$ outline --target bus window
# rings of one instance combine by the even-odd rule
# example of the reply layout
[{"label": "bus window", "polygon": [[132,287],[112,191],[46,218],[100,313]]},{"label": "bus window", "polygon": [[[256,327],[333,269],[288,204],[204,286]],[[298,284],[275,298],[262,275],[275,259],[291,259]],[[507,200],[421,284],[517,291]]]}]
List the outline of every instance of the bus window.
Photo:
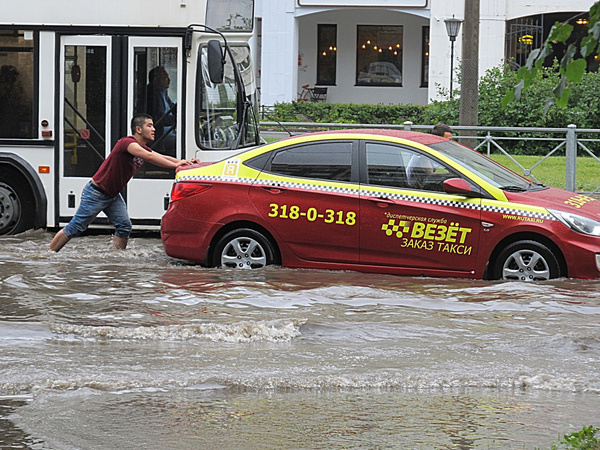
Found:
[{"label": "bus window", "polygon": [[256,87],[249,49],[247,46],[232,46],[231,51],[247,96],[245,99],[238,98],[239,91],[229,53],[226,54],[227,61],[224,68],[224,78],[222,83],[214,84],[210,81],[207,62],[207,47],[203,45],[200,49],[200,69],[197,82],[197,143],[201,148],[212,149],[229,149],[254,145],[258,143],[256,112]]},{"label": "bus window", "polygon": [[106,102],[107,50],[106,46],[78,45],[65,45],[64,52],[64,175],[68,177],[92,177],[104,160],[106,144]]},{"label": "bus window", "polygon": [[[177,67],[178,49],[173,47],[134,47],[134,114],[146,113],[153,117],[155,129],[155,140],[148,144],[152,149],[160,153],[170,156],[177,157],[177,143],[178,137],[177,122],[178,74]],[[136,175],[136,178],[174,178],[174,170],[145,164]]]},{"label": "bus window", "polygon": [[0,67],[0,138],[34,138],[33,118],[34,46],[33,32],[20,30],[0,30]]}]

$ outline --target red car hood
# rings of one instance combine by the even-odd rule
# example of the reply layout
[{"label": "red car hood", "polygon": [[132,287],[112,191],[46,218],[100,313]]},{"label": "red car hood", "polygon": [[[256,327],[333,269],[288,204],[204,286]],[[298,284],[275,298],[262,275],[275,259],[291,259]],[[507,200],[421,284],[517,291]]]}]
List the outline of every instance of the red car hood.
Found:
[{"label": "red car hood", "polygon": [[571,192],[555,188],[548,188],[537,191],[519,192],[520,193],[510,192],[505,192],[506,197],[510,202],[514,202],[568,212],[585,216],[600,221],[600,200],[588,196],[584,194]]}]

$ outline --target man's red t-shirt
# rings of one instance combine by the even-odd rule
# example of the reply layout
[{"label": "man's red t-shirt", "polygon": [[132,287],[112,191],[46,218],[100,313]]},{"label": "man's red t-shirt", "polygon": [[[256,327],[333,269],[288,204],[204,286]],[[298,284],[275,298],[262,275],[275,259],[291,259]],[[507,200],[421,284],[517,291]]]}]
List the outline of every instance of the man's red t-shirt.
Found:
[{"label": "man's red t-shirt", "polygon": [[[144,162],[141,158],[134,156],[127,151],[128,146],[136,141],[131,135],[120,139],[116,144],[109,155],[92,178],[93,182],[111,197],[115,197],[124,190],[128,182],[135,174]],[[142,147],[151,153],[152,150],[144,145]]]}]

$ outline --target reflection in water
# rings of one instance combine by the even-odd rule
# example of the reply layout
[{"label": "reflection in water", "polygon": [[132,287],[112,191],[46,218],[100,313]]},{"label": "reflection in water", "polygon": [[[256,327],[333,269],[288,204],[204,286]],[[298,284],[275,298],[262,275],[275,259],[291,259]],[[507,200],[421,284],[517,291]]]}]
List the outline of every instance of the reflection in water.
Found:
[{"label": "reflection in water", "polygon": [[232,271],[203,268],[167,258],[155,236],[131,239],[128,251],[114,251],[107,236],[86,236],[58,254],[46,252],[50,233],[35,232],[0,240],[0,446],[44,448],[134,447],[173,448],[318,448],[322,447],[493,448],[548,447],[558,436],[600,422],[597,405],[600,388],[600,281],[556,280],[536,284],[398,277],[384,275],[271,268],[254,271]]}]

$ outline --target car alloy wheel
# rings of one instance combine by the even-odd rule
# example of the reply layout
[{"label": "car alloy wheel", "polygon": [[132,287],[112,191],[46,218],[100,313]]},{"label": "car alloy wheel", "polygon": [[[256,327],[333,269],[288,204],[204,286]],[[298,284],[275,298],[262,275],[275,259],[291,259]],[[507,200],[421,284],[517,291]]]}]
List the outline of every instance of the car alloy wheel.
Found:
[{"label": "car alloy wheel", "polygon": [[238,229],[228,233],[219,240],[215,248],[213,259],[213,266],[241,269],[255,269],[264,267],[268,265],[276,263],[276,257],[272,244],[260,233],[251,229]]},{"label": "car alloy wheel", "polygon": [[561,275],[560,266],[554,254],[545,246],[535,241],[517,241],[505,248],[499,255],[496,262],[494,277],[495,279],[526,281],[542,281],[560,277]]}]

